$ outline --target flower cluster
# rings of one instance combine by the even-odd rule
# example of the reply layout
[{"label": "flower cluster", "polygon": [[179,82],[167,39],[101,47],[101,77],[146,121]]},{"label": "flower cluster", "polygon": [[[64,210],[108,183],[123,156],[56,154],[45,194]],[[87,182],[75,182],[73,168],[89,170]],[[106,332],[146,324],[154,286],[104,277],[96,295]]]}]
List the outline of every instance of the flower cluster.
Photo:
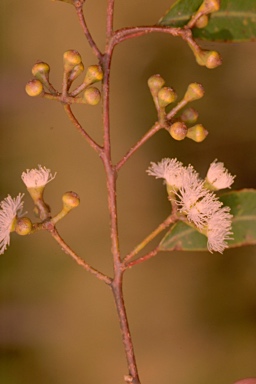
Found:
[{"label": "flower cluster", "polygon": [[230,187],[234,180],[234,176],[230,175],[222,163],[215,161],[210,165],[207,175],[206,180],[201,180],[198,174],[191,165],[185,167],[176,159],[164,158],[160,163],[152,163],[147,171],[149,175],[164,179],[166,184],[170,200],[175,200],[179,211],[182,214],[202,233],[206,235],[208,239],[208,248],[210,252],[215,251],[222,253],[228,246],[226,241],[231,239],[232,232],[231,227],[232,216],[229,207],[224,207],[212,190],[217,190]]}]

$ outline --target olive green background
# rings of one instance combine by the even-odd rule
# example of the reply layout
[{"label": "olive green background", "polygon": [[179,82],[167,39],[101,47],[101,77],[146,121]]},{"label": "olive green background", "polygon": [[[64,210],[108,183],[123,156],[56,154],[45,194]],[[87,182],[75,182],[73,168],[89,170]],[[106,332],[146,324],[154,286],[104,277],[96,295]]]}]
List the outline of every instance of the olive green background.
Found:
[{"label": "olive green background", "polygon": [[[128,41],[115,48],[111,79],[111,131],[113,143],[113,158],[116,162],[150,127],[157,119],[147,85],[148,76],[159,72],[177,92],[181,98],[190,82],[201,82],[206,90],[205,98],[192,104],[199,112],[199,121],[210,131],[207,139],[201,145],[188,140],[176,142],[165,132],[160,132],[146,143],[121,170],[118,180],[118,203],[121,251],[124,256],[169,214],[169,205],[162,182],[146,175],[145,171],[151,161],[159,161],[163,157],[176,157],[185,164],[191,163],[204,176],[210,163],[216,158],[223,161],[232,174],[236,174],[234,188],[256,188],[256,142],[255,123],[256,101],[256,43],[218,45],[214,44],[202,45],[220,51],[224,65],[214,70],[208,70],[197,65],[191,52],[183,40],[160,34],[154,34]],[[55,87],[61,88],[63,51],[74,48],[81,53],[85,67],[96,63],[76,19],[75,11],[69,4],[47,0],[2,0],[0,4],[1,36],[1,149],[0,154],[1,198],[25,192],[20,176],[23,170],[42,164],[57,173],[56,179],[47,186],[44,196],[55,214],[61,209],[61,196],[66,191],[73,190],[81,196],[81,205],[58,225],[59,231],[71,247],[89,263],[104,272],[112,274],[105,178],[101,161],[76,131],[65,115],[61,105],[39,98],[30,98],[25,94],[24,86],[31,77],[31,68],[37,59],[45,61],[51,65],[51,80]],[[126,273],[124,291],[142,384],[229,384],[243,377],[256,376],[256,247],[249,247],[225,251],[223,255],[206,253],[163,253]],[[110,290],[75,264],[58,246],[47,233],[38,233],[27,237],[11,236],[11,245],[0,259],[0,382],[7,384],[111,384],[122,383],[127,370],[113,301]],[[170,6],[171,1],[121,0],[116,2],[115,27],[154,24]],[[106,2],[87,0],[85,12],[89,27],[100,48],[104,49]],[[102,141],[101,107],[79,106],[72,108],[82,124],[95,139]],[[25,209],[33,219],[31,200],[26,194]]]}]

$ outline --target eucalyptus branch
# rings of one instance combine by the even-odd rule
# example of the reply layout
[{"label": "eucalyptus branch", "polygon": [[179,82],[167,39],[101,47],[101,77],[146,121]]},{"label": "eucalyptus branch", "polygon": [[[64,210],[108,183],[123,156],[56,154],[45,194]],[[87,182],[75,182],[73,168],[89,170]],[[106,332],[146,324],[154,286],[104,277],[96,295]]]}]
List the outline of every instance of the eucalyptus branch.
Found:
[{"label": "eucalyptus branch", "polygon": [[102,151],[102,147],[93,140],[90,136],[83,128],[74,115],[71,109],[70,105],[66,104],[65,106],[64,104],[64,109],[69,119],[73,124],[79,132],[87,141],[92,148],[100,155],[101,155]]},{"label": "eucalyptus branch", "polygon": [[89,44],[91,47],[96,57],[97,57],[99,61],[100,63],[103,55],[99,49],[92,36],[87,26],[87,23],[86,23],[83,11],[83,5],[81,4],[75,4],[75,7],[76,11],[79,21],[80,24]]},{"label": "eucalyptus branch", "polygon": [[[176,223],[177,219],[176,211],[174,211],[151,233],[139,244],[135,247],[133,251],[131,252],[125,257],[123,261],[124,265],[126,265],[132,266],[128,262],[142,250],[148,244],[159,234],[163,231],[171,224]],[[157,248],[156,247],[155,252]]]},{"label": "eucalyptus branch", "polygon": [[111,38],[113,26],[113,14],[114,0],[109,0],[108,3],[107,26],[107,35],[106,50],[102,62],[103,72],[104,74],[102,84],[102,108],[103,132],[103,151],[101,159],[102,159],[106,173],[108,198],[108,204],[110,219],[110,226],[111,244],[113,260],[114,277],[111,285],[119,320],[122,337],[129,373],[130,383],[135,384],[140,384],[134,351],[124,302],[122,285],[123,281],[123,274],[124,270],[120,255],[118,229],[117,215],[116,186],[117,171],[115,166],[113,166],[111,156],[110,123],[109,96],[110,86],[110,70],[113,51],[114,46],[111,42]]},{"label": "eucalyptus branch", "polygon": [[132,147],[130,149],[125,155],[116,165],[116,171],[119,171],[120,169],[135,152],[150,138],[161,129],[164,127],[158,122],[156,122],[142,138]]},{"label": "eucalyptus branch", "polygon": [[139,264],[150,259],[158,254],[160,250],[159,246],[158,244],[155,248],[145,255],[140,257],[139,258],[129,262],[129,263],[126,264],[126,268],[128,268],[128,269],[134,266],[135,265]]},{"label": "eucalyptus branch", "polygon": [[190,41],[193,40],[192,37],[192,33],[190,29],[182,28],[178,27],[174,27],[158,26],[155,25],[151,26],[146,26],[130,27],[122,28],[118,30],[116,30],[113,36],[114,41],[115,45],[120,43],[128,39],[135,38],[152,33],[164,33],[169,34],[175,37],[179,36],[180,37],[186,41]]},{"label": "eucalyptus branch", "polygon": [[43,224],[43,228],[47,230],[60,246],[63,251],[74,259],[78,265],[82,266],[87,272],[89,272],[100,280],[104,282],[108,285],[111,285],[112,280],[111,279],[111,278],[104,274],[93,268],[87,263],[70,248],[62,238],[59,234],[56,228],[51,222],[52,221],[48,221]]},{"label": "eucalyptus branch", "polygon": [[106,43],[108,46],[109,41],[112,36],[113,32],[113,24],[114,10],[114,6],[115,0],[108,0],[107,7],[107,16],[106,33],[106,39],[107,39]]},{"label": "eucalyptus branch", "polygon": [[[137,366],[135,356],[131,335],[129,327],[127,315],[123,295],[123,275],[124,269],[122,263],[118,263],[115,273],[115,277],[111,285],[115,302],[116,307],[119,320],[121,333],[129,372],[129,383],[134,384],[140,384]],[[125,376],[125,382],[126,380],[127,376]]]}]

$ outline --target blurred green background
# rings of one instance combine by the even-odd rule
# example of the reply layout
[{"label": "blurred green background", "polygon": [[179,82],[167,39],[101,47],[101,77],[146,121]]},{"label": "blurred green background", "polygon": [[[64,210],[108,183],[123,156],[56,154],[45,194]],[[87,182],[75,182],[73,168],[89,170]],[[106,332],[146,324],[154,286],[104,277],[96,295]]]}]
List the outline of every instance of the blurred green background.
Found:
[{"label": "blurred green background", "polygon": [[[188,140],[175,143],[166,132],[161,132],[145,144],[121,170],[118,181],[118,199],[121,251],[124,256],[168,215],[169,205],[163,184],[144,173],[151,161],[159,161],[163,157],[176,157],[185,164],[191,163],[204,176],[209,164],[216,158],[223,161],[232,174],[237,174],[233,188],[256,187],[256,142],[255,123],[256,101],[256,43],[218,45],[206,44],[222,53],[223,65],[214,71],[197,66],[191,52],[182,40],[165,35],[154,34],[128,41],[117,47],[114,54],[111,81],[111,123],[114,161],[118,160],[149,128],[157,119],[147,85],[148,76],[159,72],[177,92],[181,98],[190,82],[200,82],[205,86],[206,96],[192,106],[199,110],[199,122],[203,123],[210,133],[205,142],[198,144]],[[112,273],[104,171],[100,161],[71,125],[59,104],[27,96],[23,88],[31,76],[31,68],[37,59],[45,61],[51,65],[51,80],[57,88],[61,87],[63,51],[74,48],[81,53],[85,66],[96,63],[77,21],[73,8],[68,4],[46,0],[0,0],[1,37],[1,163],[1,200],[8,194],[15,196],[26,191],[20,177],[23,170],[42,164],[57,173],[56,179],[47,186],[45,197],[55,214],[61,207],[61,195],[71,189],[80,195],[82,204],[58,225],[59,231],[73,249],[95,267],[107,273]],[[125,296],[142,384],[229,384],[243,377],[256,376],[256,248],[249,246],[244,248],[225,251],[224,255],[205,253],[161,253],[155,258],[127,272],[125,279]],[[82,384],[119,384],[127,370],[111,292],[105,285],[86,273],[64,254],[46,232],[22,238],[13,233],[10,247],[0,259],[0,382],[7,384]],[[120,0],[116,2],[115,27],[155,24],[173,1]],[[84,11],[92,34],[103,50],[104,44],[106,2],[87,0]],[[83,125],[94,138],[101,140],[101,107],[78,106],[73,109]],[[33,206],[26,195],[24,208],[31,213]]]}]

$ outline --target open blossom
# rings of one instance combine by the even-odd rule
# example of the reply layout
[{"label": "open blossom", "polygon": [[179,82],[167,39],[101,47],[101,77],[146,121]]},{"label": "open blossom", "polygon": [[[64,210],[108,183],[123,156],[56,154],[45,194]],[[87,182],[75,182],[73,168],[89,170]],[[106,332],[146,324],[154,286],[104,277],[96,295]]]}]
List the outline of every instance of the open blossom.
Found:
[{"label": "open blossom", "polygon": [[42,188],[48,183],[55,178],[56,174],[52,175],[51,170],[41,166],[42,165],[38,165],[38,169],[30,169],[32,170],[27,169],[25,173],[24,171],[21,176],[22,179],[27,188]]},{"label": "open blossom", "polygon": [[7,247],[10,243],[10,234],[14,229],[16,219],[22,216],[23,204],[22,197],[23,199],[24,194],[19,194],[16,198],[12,198],[9,194],[0,204],[0,254],[3,254]]},{"label": "open blossom", "polygon": [[151,162],[150,166],[146,172],[151,176],[155,176],[157,178],[163,178],[168,185],[178,189],[179,188],[181,187],[182,183],[182,177],[184,169],[183,164],[175,159],[164,158],[159,162],[157,163]]},{"label": "open blossom", "polygon": [[210,252],[215,251],[222,253],[224,249],[228,247],[226,241],[232,239],[231,234],[232,236],[231,224],[232,216],[230,213],[230,207],[222,207],[209,217],[207,225],[208,248]]},{"label": "open blossom", "polygon": [[197,229],[208,237],[208,248],[210,252],[215,251],[222,253],[224,249],[228,247],[226,241],[230,239],[232,234],[231,227],[232,216],[228,207],[221,207],[224,205],[219,200],[215,193],[206,188],[208,182],[214,189],[229,188],[233,181],[234,177],[230,175],[224,167],[222,163],[213,162],[210,167],[207,176],[207,183],[200,179],[198,174],[191,165],[185,167],[175,159],[164,159],[158,163],[152,163],[147,173],[158,178],[164,178],[167,184],[171,186],[172,193],[176,196],[175,200],[179,212],[186,216],[187,220],[194,224]]},{"label": "open blossom", "polygon": [[224,166],[225,165],[221,162],[217,162],[217,160],[213,161],[215,162],[212,162],[207,173],[206,181],[216,190],[228,188],[233,184],[235,176],[232,176]]}]

